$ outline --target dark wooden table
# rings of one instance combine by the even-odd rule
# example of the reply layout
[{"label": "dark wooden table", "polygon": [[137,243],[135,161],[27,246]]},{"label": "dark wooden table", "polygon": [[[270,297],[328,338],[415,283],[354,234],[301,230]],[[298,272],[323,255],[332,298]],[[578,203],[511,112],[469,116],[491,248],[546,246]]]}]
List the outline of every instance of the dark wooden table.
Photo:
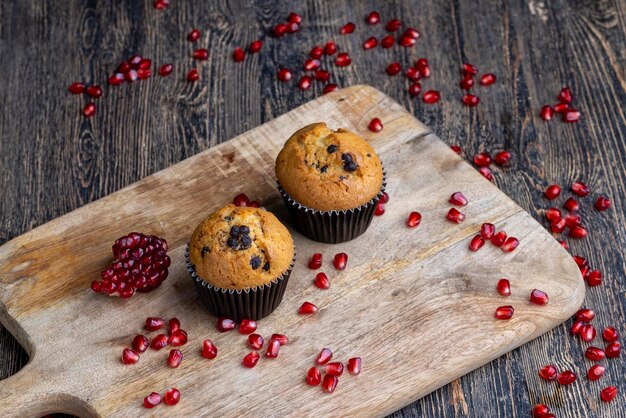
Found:
[{"label": "dark wooden table", "polygon": [[[615,325],[624,334],[626,221],[625,210],[626,180],[626,2],[618,0],[558,1],[364,1],[256,1],[173,2],[169,9],[157,12],[150,1],[122,1],[25,1],[0,3],[0,182],[0,243],[267,121],[321,94],[320,82],[307,92],[298,91],[295,81],[281,84],[275,75],[281,65],[294,69],[299,78],[301,65],[312,46],[333,39],[353,56],[353,64],[341,69],[329,64],[333,81],[342,86],[364,83],[372,85],[401,102],[448,143],[461,145],[467,157],[483,150],[509,149],[514,153],[512,168],[495,169],[495,183],[539,220],[550,203],[541,194],[548,184],[557,183],[567,187],[574,180],[586,181],[594,197],[605,192],[614,206],[602,215],[591,209],[592,198],[587,198],[582,213],[591,236],[584,240],[568,240],[572,253],[584,255],[605,274],[604,285],[589,289],[585,305],[597,310],[596,326]],[[610,406],[599,401],[599,390],[611,383],[626,391],[624,360],[606,361],[607,375],[593,383],[583,377],[591,363],[583,358],[585,345],[568,334],[571,321],[397,412],[393,416],[526,417],[534,403],[547,402],[560,417],[626,417],[626,396],[622,393]],[[415,48],[363,50],[361,44],[367,37],[384,35],[384,26],[366,26],[364,17],[375,8],[381,13],[383,23],[395,16],[423,33]],[[152,58],[155,64],[174,62],[174,75],[110,89],[104,82],[119,61],[135,53]],[[420,57],[428,57],[434,75],[422,85],[440,90],[442,102],[429,106],[407,95],[408,82],[403,76],[389,77],[383,69],[393,60],[408,65]],[[499,77],[494,86],[476,89],[482,101],[476,109],[460,104],[459,67],[466,60]],[[542,104],[552,103],[563,84],[571,87],[583,118],[576,124],[542,121],[537,115]],[[29,358],[6,330],[0,330],[0,378],[16,373]],[[65,88],[73,81],[101,84],[106,88],[95,117],[87,120],[80,115],[86,99],[70,95]],[[580,380],[568,388],[541,382],[536,370],[548,363],[577,371]],[[291,11],[298,11],[304,19],[300,33],[275,40],[266,34]],[[189,57],[193,47],[185,38],[193,26],[203,30],[199,45],[211,50],[209,62],[195,64]],[[237,65],[231,59],[232,50],[259,38],[266,39],[261,53]],[[200,69],[200,81],[190,86],[183,77],[194,64]],[[338,29],[349,20],[358,24],[355,34],[339,37]]]}]

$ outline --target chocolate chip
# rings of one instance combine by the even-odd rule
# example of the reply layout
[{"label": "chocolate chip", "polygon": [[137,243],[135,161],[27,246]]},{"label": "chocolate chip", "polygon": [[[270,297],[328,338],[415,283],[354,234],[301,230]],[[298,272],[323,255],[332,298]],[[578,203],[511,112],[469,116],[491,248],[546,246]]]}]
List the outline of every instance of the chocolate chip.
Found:
[{"label": "chocolate chip", "polygon": [[320,172],[322,173],[326,173],[328,169],[328,165],[323,165],[325,166],[321,167]]},{"label": "chocolate chip", "polygon": [[356,171],[358,167],[356,163],[352,162],[351,162],[344,164],[344,169],[349,172]]},{"label": "chocolate chip", "polygon": [[255,256],[252,257],[250,261],[250,265],[253,270],[255,270],[260,267],[261,263],[261,259],[260,257],[255,255]]},{"label": "chocolate chip", "polygon": [[204,246],[201,250],[201,257],[203,257],[209,252],[209,248],[206,246]]},{"label": "chocolate chip", "polygon": [[265,271],[269,271],[270,267],[270,266],[269,262],[266,262],[263,267],[264,272]]},{"label": "chocolate chip", "polygon": [[332,144],[327,147],[327,152],[331,154],[335,152],[336,151],[338,147],[336,145]]}]

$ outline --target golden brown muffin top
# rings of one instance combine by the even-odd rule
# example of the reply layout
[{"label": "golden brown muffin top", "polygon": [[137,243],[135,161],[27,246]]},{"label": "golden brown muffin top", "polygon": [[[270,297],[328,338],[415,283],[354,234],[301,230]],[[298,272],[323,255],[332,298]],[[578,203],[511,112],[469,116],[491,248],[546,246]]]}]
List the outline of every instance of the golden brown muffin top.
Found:
[{"label": "golden brown muffin top", "polygon": [[266,284],[278,278],[289,269],[294,257],[294,246],[292,238],[286,227],[271,213],[263,209],[248,207],[239,207],[229,204],[204,219],[195,229],[190,242],[189,255],[190,261],[195,267],[196,273],[200,278],[218,288],[241,290]]},{"label": "golden brown muffin top", "polygon": [[287,194],[300,204],[318,210],[345,210],[358,207],[368,202],[378,194],[382,185],[383,175],[381,162],[372,147],[359,136],[345,129],[331,130],[323,123],[316,123],[304,127],[293,134],[287,141],[277,157],[275,168],[277,179]]}]

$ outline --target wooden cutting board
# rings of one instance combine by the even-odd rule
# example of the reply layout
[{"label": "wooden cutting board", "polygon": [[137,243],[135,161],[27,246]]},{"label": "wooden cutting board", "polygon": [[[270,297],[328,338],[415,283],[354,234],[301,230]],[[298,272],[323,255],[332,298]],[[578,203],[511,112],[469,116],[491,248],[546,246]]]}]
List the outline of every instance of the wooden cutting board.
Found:
[{"label": "wooden cutting board", "polygon": [[[30,361],[21,371],[0,383],[0,416],[40,416],[54,411],[84,416],[120,416],[379,416],[390,413],[553,328],[572,315],[583,302],[585,287],[576,264],[546,230],[393,100],[369,86],[354,86],[319,98],[265,124],[29,232],[0,247],[0,319],[30,354]],[[390,200],[382,217],[376,217],[366,234],[351,242],[335,245],[315,243],[293,232],[299,256],[282,304],[271,316],[259,322],[258,332],[266,337],[275,332],[286,333],[291,341],[274,360],[262,358],[255,369],[245,369],[240,362],[249,351],[241,334],[216,332],[215,319],[201,306],[184,265],[184,248],[196,223],[240,192],[260,201],[288,224],[287,213],[275,188],[274,159],[285,140],[299,127],[322,120],[333,128],[344,127],[363,135],[379,153],[386,167]],[[110,246],[117,237],[135,230],[167,238],[173,260],[169,277],[159,289],[124,300],[93,294],[88,285],[111,260]],[[172,369],[165,364],[169,349],[145,352],[136,366],[120,363],[121,351],[141,329],[146,316],[178,317],[190,336],[180,368]],[[363,372],[357,377],[344,373],[333,395],[305,385],[305,373],[322,347],[330,347],[338,361],[361,355]],[[468,243],[486,221],[520,239],[521,245],[511,254],[488,244],[475,254],[468,250]],[[161,405],[149,411],[141,406],[144,395],[176,386],[182,393],[181,402],[173,407]],[[461,190],[469,199],[466,222],[458,225],[445,220],[450,193]],[[324,254],[323,268],[333,284],[324,292],[313,285],[314,272],[305,267],[309,256],[316,251]],[[211,337],[220,352],[214,361],[199,356],[202,339]],[[541,307],[527,302],[531,289],[540,288],[550,295],[549,305]],[[510,322],[492,318],[497,306],[513,304],[516,313]],[[503,277],[511,279],[513,295],[506,299],[495,293],[496,282]],[[349,253],[348,269],[338,272],[332,266],[332,256],[339,252]],[[314,316],[301,316],[296,313],[303,301],[314,302],[321,310]],[[413,209],[422,213],[422,225],[412,230],[405,226],[406,217]],[[385,129],[379,133],[368,132],[367,124],[374,117],[381,118]]]}]

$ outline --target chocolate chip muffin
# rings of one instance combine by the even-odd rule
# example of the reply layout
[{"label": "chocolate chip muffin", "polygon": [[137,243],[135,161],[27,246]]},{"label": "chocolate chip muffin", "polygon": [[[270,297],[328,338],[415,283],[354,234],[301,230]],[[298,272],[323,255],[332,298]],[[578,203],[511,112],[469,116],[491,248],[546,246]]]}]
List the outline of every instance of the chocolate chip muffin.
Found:
[{"label": "chocolate chip muffin", "polygon": [[225,316],[235,320],[248,319],[259,319],[267,315],[277,307],[282,298],[295,256],[293,239],[285,226],[271,213],[261,208],[239,207],[230,204],[218,210],[206,218],[197,226],[192,235],[187,254],[188,268],[192,274],[201,298],[210,311],[219,316]]},{"label": "chocolate chip muffin", "polygon": [[345,129],[331,130],[323,123],[315,123],[298,130],[287,141],[277,157],[275,168],[279,189],[296,224],[303,233],[314,240],[333,243],[346,241],[354,238],[364,232],[369,225],[374,214],[375,207],[384,190],[384,177],[381,161],[372,147],[359,136]]}]

